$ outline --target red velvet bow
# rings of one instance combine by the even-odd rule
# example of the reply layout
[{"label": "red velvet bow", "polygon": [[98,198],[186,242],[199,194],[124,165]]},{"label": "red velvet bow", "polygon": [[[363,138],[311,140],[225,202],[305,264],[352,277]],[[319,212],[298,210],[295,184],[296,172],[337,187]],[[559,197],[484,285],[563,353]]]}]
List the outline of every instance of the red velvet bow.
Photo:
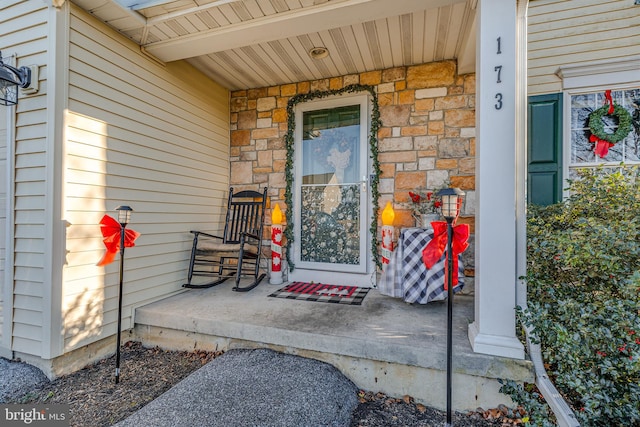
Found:
[{"label": "red velvet bow", "polygon": [[600,158],[604,158],[608,153],[609,149],[615,145],[608,141],[601,139],[596,136],[592,134],[589,139],[590,141],[595,143],[594,153],[600,157]]},{"label": "red velvet bow", "polygon": [[[121,225],[114,219],[108,215],[104,215],[100,222],[101,232],[103,236],[103,241],[106,247],[106,251],[101,260],[96,264],[99,266],[104,266],[114,261],[116,254],[120,250],[121,230]],[[125,238],[124,247],[134,247],[134,242],[141,234],[131,229],[125,229]]]},{"label": "red velvet bow", "polygon": [[[447,243],[447,223],[443,221],[436,221],[431,223],[434,231],[434,237],[424,248],[422,254],[424,264],[428,268],[433,267],[441,258],[445,251]],[[458,255],[466,250],[468,246],[468,241],[470,230],[468,224],[461,224],[453,227],[453,239],[452,244],[453,260],[453,268],[454,272],[452,280],[454,288],[458,283]],[[448,285],[445,279],[445,284],[444,288],[448,290]],[[445,263],[445,272],[448,267],[448,263]],[[448,273],[444,275],[448,278]]]}]

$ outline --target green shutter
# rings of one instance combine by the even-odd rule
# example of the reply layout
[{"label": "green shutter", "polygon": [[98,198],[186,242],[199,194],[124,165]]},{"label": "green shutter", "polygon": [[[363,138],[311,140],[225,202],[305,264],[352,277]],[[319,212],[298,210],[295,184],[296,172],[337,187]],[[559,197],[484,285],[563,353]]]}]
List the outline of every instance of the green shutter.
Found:
[{"label": "green shutter", "polygon": [[562,93],[529,97],[528,118],[528,157],[527,162],[528,170],[527,197],[529,203],[539,205],[547,205],[559,202],[562,197]]}]

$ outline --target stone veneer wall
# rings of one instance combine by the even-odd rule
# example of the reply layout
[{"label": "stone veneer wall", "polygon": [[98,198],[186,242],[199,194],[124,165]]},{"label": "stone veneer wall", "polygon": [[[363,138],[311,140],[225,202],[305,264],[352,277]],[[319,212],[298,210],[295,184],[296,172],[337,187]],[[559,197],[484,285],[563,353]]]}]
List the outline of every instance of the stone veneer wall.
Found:
[{"label": "stone veneer wall", "polygon": [[[416,224],[408,207],[408,191],[419,187],[436,188],[449,178],[452,187],[458,187],[466,192],[465,206],[458,223],[470,223],[472,233],[471,246],[464,254],[465,274],[473,277],[474,269],[473,241],[475,205],[475,74],[456,75],[456,62],[445,61],[414,66],[394,68],[313,81],[232,92],[230,101],[231,111],[231,186],[245,188],[268,187],[271,204],[277,202],[284,208],[286,150],[283,138],[287,130],[286,106],[290,97],[299,93],[339,89],[350,84],[373,85],[377,90],[382,123],[378,136],[379,158],[382,172],[380,178],[380,209],[384,208],[388,200],[392,200],[396,214],[395,229]],[[472,291],[472,280],[467,280],[466,292]]]}]

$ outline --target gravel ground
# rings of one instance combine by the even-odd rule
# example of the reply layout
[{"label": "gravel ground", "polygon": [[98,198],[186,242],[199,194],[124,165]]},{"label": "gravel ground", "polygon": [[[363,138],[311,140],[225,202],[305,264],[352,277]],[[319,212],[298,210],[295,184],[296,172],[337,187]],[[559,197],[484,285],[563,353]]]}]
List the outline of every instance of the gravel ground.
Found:
[{"label": "gravel ground", "polygon": [[37,368],[28,364],[12,362],[4,358],[0,358],[0,404],[10,400],[16,396],[24,394],[24,391],[36,388],[40,385],[48,382],[48,378]]},{"label": "gravel ground", "polygon": [[[0,359],[0,403],[70,404],[70,425],[94,427],[114,425],[133,414],[208,362],[221,355],[221,352],[183,352],[165,351],[158,348],[144,348],[138,343],[129,343],[124,345],[121,352],[121,362],[120,383],[116,385],[114,381],[115,355],[74,373],[49,382],[40,371],[28,365]],[[355,392],[358,401],[352,413],[350,427],[443,426],[446,418],[445,413],[416,403],[408,396],[393,398],[383,394],[360,390]],[[510,426],[524,425],[505,408],[479,410],[464,414],[454,413],[453,424],[457,427]],[[309,390],[300,390],[308,394]]]}]

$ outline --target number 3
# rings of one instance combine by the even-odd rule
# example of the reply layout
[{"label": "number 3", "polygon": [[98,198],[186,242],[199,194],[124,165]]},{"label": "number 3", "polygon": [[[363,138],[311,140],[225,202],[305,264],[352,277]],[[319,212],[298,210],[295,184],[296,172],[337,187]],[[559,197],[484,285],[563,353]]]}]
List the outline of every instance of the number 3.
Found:
[{"label": "number 3", "polygon": [[502,100],[502,96],[503,97],[501,93],[497,93],[495,96],[496,101],[497,101],[494,106],[496,110],[500,110],[501,109],[503,104]]}]

